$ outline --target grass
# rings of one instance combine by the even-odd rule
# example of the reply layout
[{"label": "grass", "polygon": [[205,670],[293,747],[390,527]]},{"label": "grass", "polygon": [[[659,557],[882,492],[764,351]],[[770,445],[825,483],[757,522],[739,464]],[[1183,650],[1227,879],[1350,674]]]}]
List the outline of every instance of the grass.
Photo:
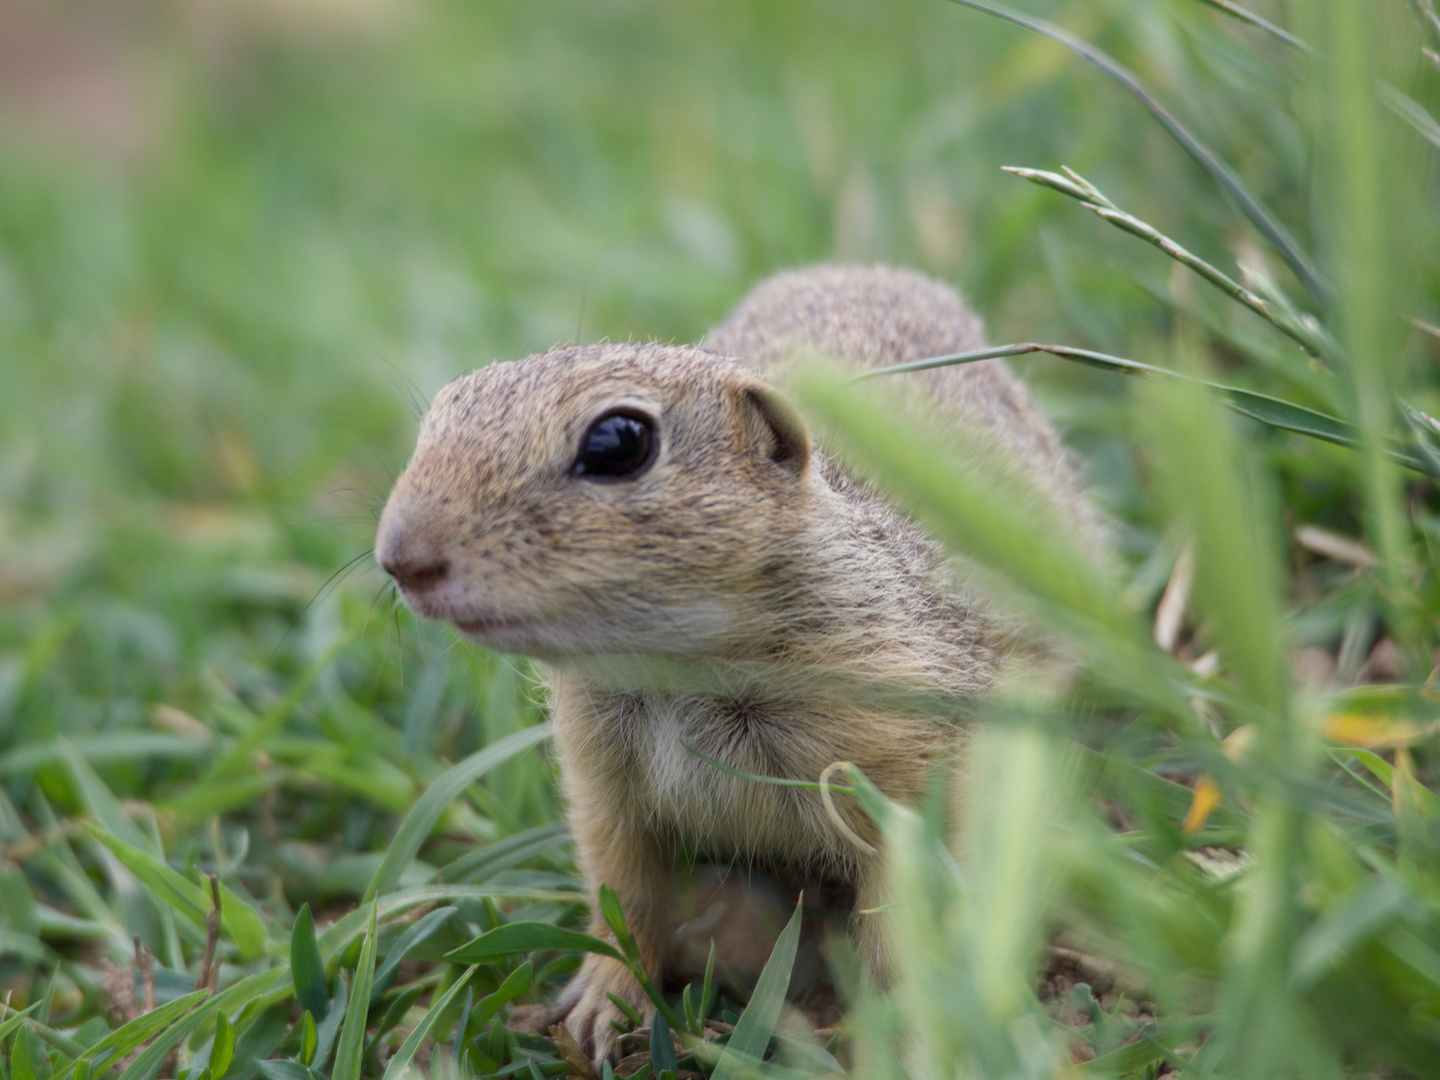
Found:
[{"label": "grass", "polygon": [[[980,12],[933,2],[762,4],[394,5],[120,9],[104,27],[37,4],[0,17],[34,61],[0,93],[0,767],[0,1080],[249,1080],[514,1074],[578,1071],[564,1044],[506,1026],[522,1006],[548,999],[592,944],[572,930],[583,910],[531,672],[397,611],[366,557],[375,507],[413,439],[415,403],[472,365],[598,335],[695,339],[755,279],[778,266],[832,257],[909,263],[957,281],[988,316],[992,341],[1065,343],[1024,362],[1118,524],[1122,564],[1110,578],[1082,572],[1060,529],[1038,533],[934,432],[895,437],[876,408],[890,375],[857,391],[814,375],[795,389],[815,417],[1084,658],[1080,684],[1065,698],[1015,693],[989,704],[974,743],[981,769],[955,863],[933,813],[888,804],[855,775],[846,783],[881,821],[905,905],[891,994],[859,986],[837,956],[851,1016],[842,1056],[854,1075],[1430,1076],[1440,1060],[1440,717],[1433,679],[1437,639],[1440,299],[1432,129],[1440,98],[1440,22],[1429,0],[1301,4],[1033,2],[1024,7],[1130,74],[1166,118],[1057,44]],[[697,983],[653,1032],[652,1068],[814,1076],[841,1066],[780,1004],[792,942],[779,948],[747,1008]],[[118,107],[97,113],[35,88],[78,84],[81,71]],[[723,1057],[694,1044],[707,1015],[736,1026]],[[1136,381],[1064,357],[1149,374]]]}]

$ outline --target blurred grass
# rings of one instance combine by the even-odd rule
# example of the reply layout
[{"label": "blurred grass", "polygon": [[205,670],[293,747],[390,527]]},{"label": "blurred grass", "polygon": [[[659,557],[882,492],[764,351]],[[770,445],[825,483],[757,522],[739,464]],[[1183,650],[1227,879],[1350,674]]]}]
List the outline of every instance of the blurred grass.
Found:
[{"label": "blurred grass", "polygon": [[[213,873],[266,933],[259,957],[222,940],[221,994],[167,1033],[198,1080],[221,1047],[210,1017],[234,1019],[234,1064],[215,1073],[246,1080],[274,1053],[298,1070],[375,1062],[340,1002],[378,956],[357,899],[380,882],[379,965],[407,950],[417,963],[390,969],[370,1016],[468,1032],[469,1057],[432,1056],[430,1072],[558,1062],[546,1040],[504,1032],[511,998],[542,999],[574,963],[436,964],[499,920],[566,921],[579,902],[549,764],[533,750],[466,782],[437,825],[406,814],[450,766],[539,721],[538,693],[524,664],[479,653],[396,610],[367,557],[375,507],[414,439],[414,412],[449,377],[491,360],[600,336],[694,340],[764,273],[823,258],[911,264],[955,281],[987,316],[992,341],[1065,341],[1343,414],[1368,440],[1363,455],[1212,414],[1183,391],[1137,394],[1119,378],[1043,356],[1023,365],[1117,519],[1125,580],[1079,583],[1044,543],[1011,576],[1059,613],[1078,587],[1103,619],[1076,702],[997,706],[997,719],[1024,729],[986,744],[1007,790],[1052,791],[1067,828],[1012,865],[995,853],[1043,830],[1028,802],[976,825],[969,882],[935,848],[935,823],[890,811],[907,893],[928,895],[895,1000],[858,995],[855,1057],[864,1073],[1056,1074],[1072,1068],[1045,1012],[995,972],[1036,955],[1052,922],[1141,973],[1161,1015],[1140,1041],[1112,997],[1086,1011],[1085,1043],[1107,1076],[1185,1062],[1199,1075],[1325,1075],[1372,1064],[1425,1075],[1440,1029],[1433,685],[1440,522],[1432,484],[1386,465],[1385,439],[1405,435],[1390,397],[1440,415],[1440,340],[1404,320],[1440,325],[1433,152],[1365,90],[1378,75],[1436,114],[1440,81],[1418,50],[1440,47],[1399,5],[1384,19],[1356,0],[1260,10],[1336,59],[1328,66],[1198,1],[1069,0],[1024,6],[1115,55],[1227,161],[1321,263],[1337,293],[1317,317],[1342,350],[1334,374],[1151,248],[999,168],[1073,166],[1123,207],[1217,267],[1248,266],[1247,288],[1302,292],[1214,186],[1133,101],[1051,42],[941,2],[502,4],[363,2],[57,5],[19,0],[0,11],[0,994],[36,1013],[0,1034],[5,1079],[55,1074],[119,1023],[111,967],[131,964],[135,934],[155,956],[161,1004],[191,989],[205,943],[203,912],[164,902],[164,865],[196,889]],[[878,442],[874,462],[956,542],[1005,573],[1005,536],[977,533],[989,493],[943,486],[937,448]],[[332,997],[310,1053],[285,980],[297,908],[318,912],[322,991]],[[1197,547],[1193,611],[1172,657],[1138,640],[1188,537]],[[1411,724],[1377,755],[1317,753],[1335,716],[1371,733]],[[1243,845],[1256,867],[1239,881],[1188,856],[1210,844]],[[1200,833],[1179,830],[1202,772],[1223,798]],[[404,945],[396,915],[441,902],[456,910]],[[1082,775],[1124,826],[1113,834],[1066,792]],[[1335,559],[1334,537],[1368,540],[1370,562]],[[782,1044],[794,1069],[828,1068],[803,1041]],[[1248,753],[1214,739],[1249,723],[1262,733]],[[417,863],[384,858],[396,833],[421,844]],[[170,1053],[158,1042],[123,1071],[136,1080]],[[895,1035],[913,1039],[914,1060],[895,1059]]]}]

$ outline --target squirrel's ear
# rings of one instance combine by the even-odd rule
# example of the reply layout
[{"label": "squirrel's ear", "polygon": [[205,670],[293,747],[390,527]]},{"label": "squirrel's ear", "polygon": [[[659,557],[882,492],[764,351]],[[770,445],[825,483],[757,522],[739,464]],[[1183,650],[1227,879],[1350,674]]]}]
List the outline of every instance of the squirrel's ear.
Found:
[{"label": "squirrel's ear", "polygon": [[803,420],[793,405],[768,384],[748,378],[740,387],[741,399],[740,404],[746,444],[760,456],[797,476],[804,472],[809,459],[810,447],[809,436]]}]

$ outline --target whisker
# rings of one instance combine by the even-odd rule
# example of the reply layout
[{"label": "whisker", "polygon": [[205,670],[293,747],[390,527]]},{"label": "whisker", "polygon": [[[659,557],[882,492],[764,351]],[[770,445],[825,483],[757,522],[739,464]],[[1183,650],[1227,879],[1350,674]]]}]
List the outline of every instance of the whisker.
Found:
[{"label": "whisker", "polygon": [[[316,493],[340,499],[353,505],[360,505],[376,510],[383,510],[386,500],[372,493],[347,485],[340,485],[332,489],[323,488],[298,476],[288,462],[285,467],[288,475],[298,483]],[[386,473],[390,475],[393,483],[394,475],[383,463],[376,454],[377,459]],[[344,491],[359,496],[359,500],[344,498]]]},{"label": "whisker", "polygon": [[403,689],[404,683],[404,651],[402,626],[400,616],[400,608],[398,603],[392,603],[391,610],[395,631],[400,684]]},{"label": "whisker", "polygon": [[363,559],[373,556],[373,548],[366,550],[349,560],[327,578],[314,595],[305,605],[275,646],[272,656],[279,650],[313,607],[338,587]]},{"label": "whisker", "polygon": [[[377,465],[389,478],[391,489],[398,478],[398,474],[388,465],[378,451],[370,446],[367,451]],[[371,496],[382,509],[387,499]]]},{"label": "whisker", "polygon": [[368,516],[346,515],[321,516],[312,518],[306,517],[303,522],[308,525],[318,525],[326,527],[369,525],[378,520],[378,512],[374,511]]},{"label": "whisker", "polygon": [[398,385],[392,382],[392,389],[408,404],[416,422],[422,420],[427,408],[425,402],[424,395],[413,379],[395,363],[389,360],[382,361],[389,367],[399,381]]},{"label": "whisker", "polygon": [[[381,497],[349,485],[342,485],[324,491],[325,494],[351,504],[367,507],[373,511],[382,511],[387,501]],[[346,493],[358,496],[358,498],[347,498]]]},{"label": "whisker", "polygon": [[[363,635],[368,629],[368,624],[381,598],[393,585],[392,581],[384,581],[379,589],[375,594],[367,610],[365,622],[362,625],[361,635]],[[387,619],[390,611],[386,611]]]},{"label": "whisker", "polygon": [[[387,621],[393,613],[397,622],[397,638],[398,636],[398,623],[399,593],[392,581],[387,579],[376,593],[367,609],[366,615],[361,631],[362,636],[367,632],[369,623],[379,602],[389,589],[390,595],[390,607],[384,616]],[[389,649],[389,634],[382,634],[382,651],[376,667],[376,679],[375,688],[378,693]],[[400,658],[402,681],[403,686],[403,654]]]}]

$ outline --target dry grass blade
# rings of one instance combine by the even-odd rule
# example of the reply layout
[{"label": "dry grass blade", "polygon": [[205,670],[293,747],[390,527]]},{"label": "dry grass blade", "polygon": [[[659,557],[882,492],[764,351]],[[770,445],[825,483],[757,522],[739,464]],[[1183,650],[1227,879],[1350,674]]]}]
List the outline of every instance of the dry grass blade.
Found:
[{"label": "dry grass blade", "polygon": [[1177,559],[1164,593],[1157,607],[1154,623],[1154,638],[1157,645],[1162,651],[1173,655],[1178,644],[1194,574],[1193,548],[1187,543]]},{"label": "dry grass blade", "polygon": [[1423,106],[1392,84],[1381,82],[1377,88],[1381,99],[1393,112],[1404,120],[1436,149],[1440,151],[1440,123]]},{"label": "dry grass blade", "polygon": [[872,857],[878,854],[878,850],[858,834],[853,829],[839,812],[833,800],[831,791],[830,778],[838,771],[854,768],[853,764],[845,761],[835,761],[826,766],[819,776],[818,786],[826,814],[837,829],[848,841],[864,854]]},{"label": "dry grass blade", "polygon": [[1261,30],[1278,40],[1311,56],[1317,55],[1317,51],[1305,41],[1261,16],[1229,0],[1201,0],[1206,4],[1219,10],[1230,16]]},{"label": "dry grass blade", "polygon": [[1003,171],[1076,198],[1085,208],[1111,224],[1157,247],[1170,257],[1198,274],[1228,296],[1262,317],[1313,355],[1332,359],[1324,339],[1304,320],[1291,315],[1289,304],[1273,304],[1146,222],[1120,209],[1092,184],[1069,169],[1065,169],[1066,176],[1021,167],[1005,167]]},{"label": "dry grass blade", "polygon": [[1237,174],[1166,109],[1131,71],[1091,44],[1048,22],[1022,14],[1004,5],[972,0],[950,0],[955,3],[991,14],[1042,35],[1063,45],[1102,71],[1134,96],[1156,120],[1216,181],[1235,201],[1245,215],[1288,264],[1316,302],[1323,303],[1329,294],[1330,288],[1287,230],[1248,188]]},{"label": "dry grass blade", "polygon": [[1372,548],[1367,544],[1313,525],[1301,525],[1294,530],[1295,541],[1309,551],[1335,561],[1346,563],[1363,569],[1373,566],[1378,562],[1378,557]]},{"label": "dry grass blade", "polygon": [[218,965],[216,961],[216,953],[222,921],[222,904],[218,878],[212,873],[208,878],[212,902],[212,906],[205,919],[206,931],[206,946],[199,973],[196,980],[195,989],[215,990],[218,977]]},{"label": "dry grass blade", "polygon": [[155,973],[153,956],[137,935],[133,938],[135,955],[135,967],[141,977],[143,988],[143,1012],[150,1012],[154,1010],[156,1002],[155,991]]},{"label": "dry grass blade", "polygon": [[549,1031],[558,1053],[565,1064],[568,1075],[576,1076],[587,1080],[592,1080],[597,1076],[593,1065],[584,1053],[575,1037],[562,1022],[550,1026]]},{"label": "dry grass blade", "polygon": [[1411,0],[1411,4],[1420,23],[1423,31],[1435,48],[1440,49],[1440,13],[1437,9],[1433,0]]}]

